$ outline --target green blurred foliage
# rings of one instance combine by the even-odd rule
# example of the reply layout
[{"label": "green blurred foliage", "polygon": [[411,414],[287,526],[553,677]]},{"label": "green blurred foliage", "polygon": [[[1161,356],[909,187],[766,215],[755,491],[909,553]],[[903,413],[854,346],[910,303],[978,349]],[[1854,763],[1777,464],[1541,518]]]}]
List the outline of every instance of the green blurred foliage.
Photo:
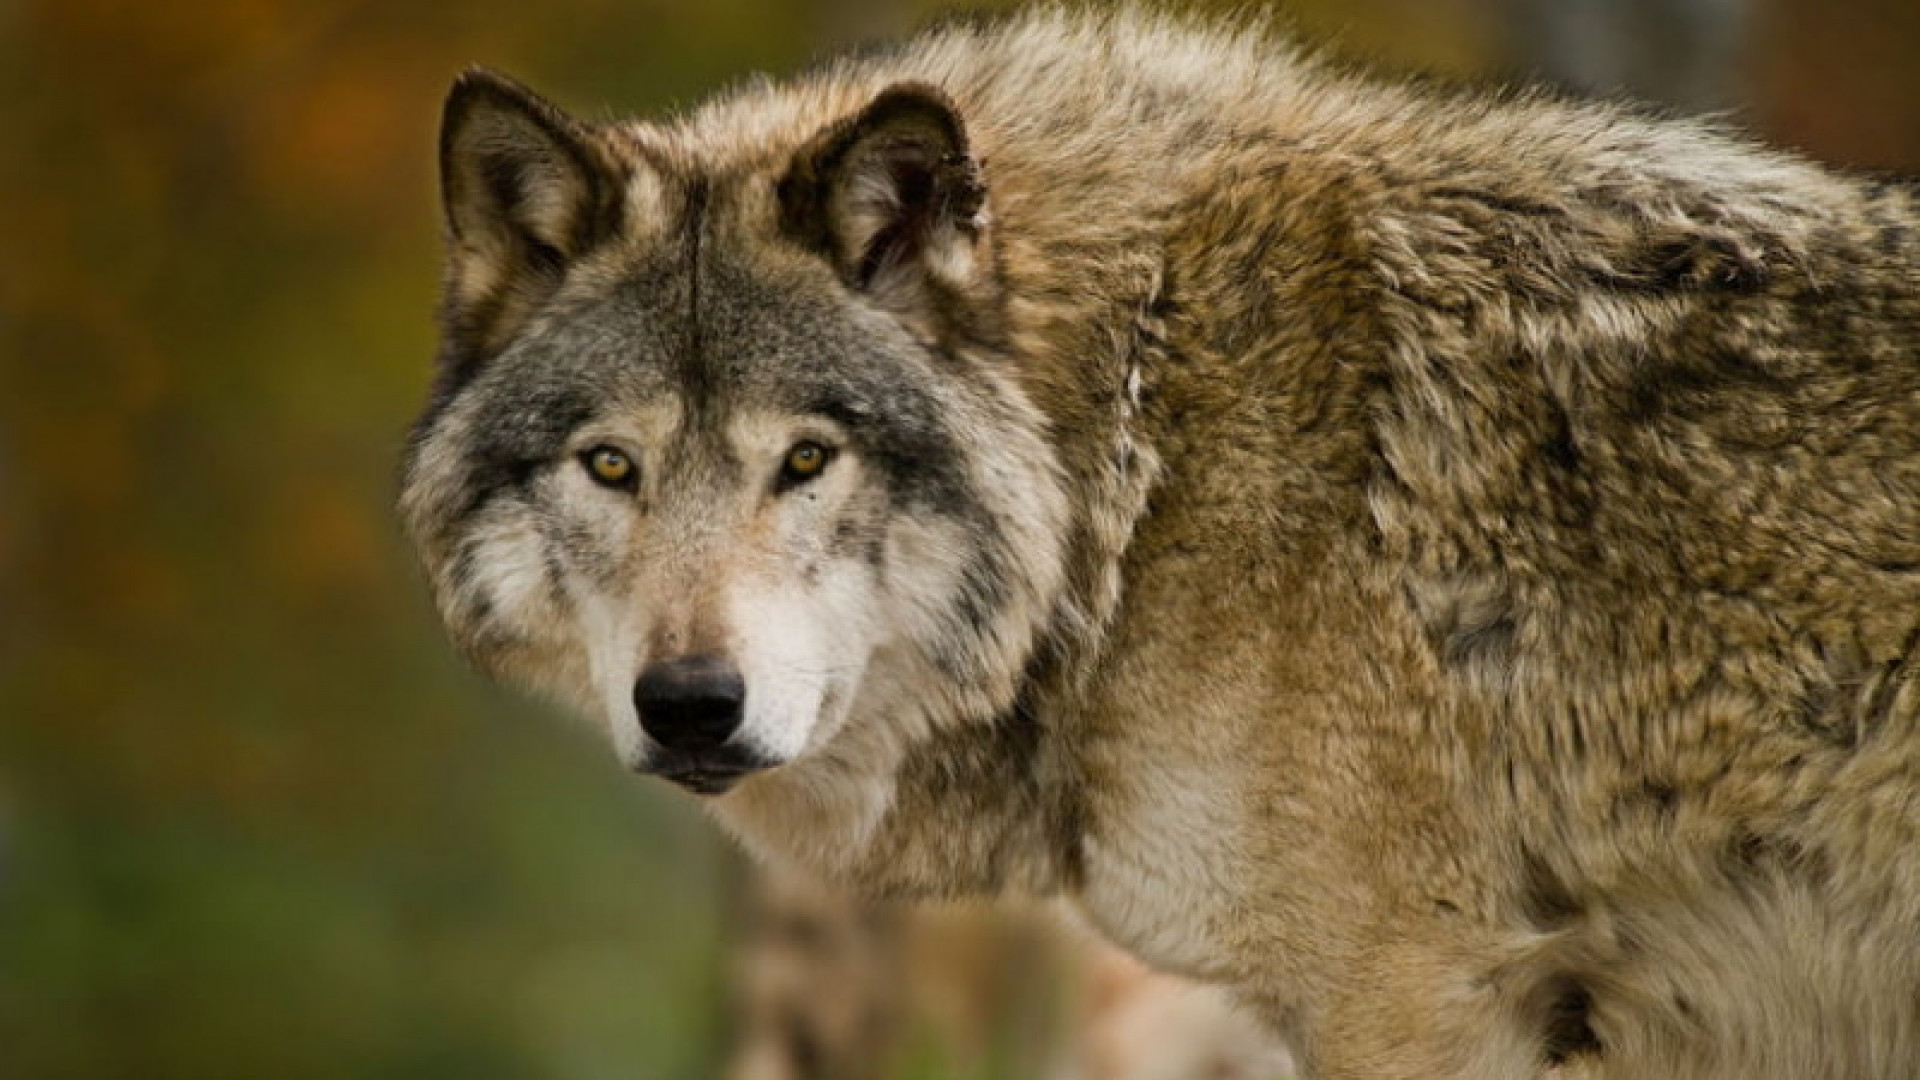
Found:
[{"label": "green blurred foliage", "polygon": [[[33,0],[0,8],[0,727],[0,1074],[10,1078],[579,1078],[712,1076],[726,1043],[725,937],[733,863],[687,802],[623,774],[578,725],[533,722],[542,709],[484,685],[449,655],[391,518],[395,459],[429,376],[437,269],[433,147],[440,93],[459,68],[478,61],[511,70],[586,113],[669,108],[750,70],[789,70],[826,44],[898,33],[923,10],[862,0],[554,0],[544,3],[211,0],[198,4]],[[1484,70],[1498,58],[1498,9],[1466,0],[1300,0],[1298,20],[1348,50],[1456,72]],[[1913,114],[1801,91],[1818,77],[1775,57],[1796,134],[1836,129],[1821,116],[1867,114],[1863,147],[1913,146]],[[1874,37],[1909,93],[1915,83],[1899,62],[1920,39],[1909,0],[1875,0],[1904,30]],[[1846,64],[1841,21],[1794,14],[1783,22]]]},{"label": "green blurred foliage", "polygon": [[665,791],[622,774],[584,730],[528,721],[539,709],[480,684],[448,653],[391,520],[395,458],[429,375],[437,268],[432,148],[439,98],[455,71],[476,60],[522,71],[570,99],[650,104],[688,96],[747,67],[793,65],[810,47],[800,11],[743,0],[685,7],[597,1],[534,7],[228,0],[193,7],[85,2],[0,9],[0,215],[11,256],[0,261],[5,363],[0,393],[0,649],[0,1075],[11,1077],[692,1077],[712,1075],[724,1036],[725,864],[711,828]]}]

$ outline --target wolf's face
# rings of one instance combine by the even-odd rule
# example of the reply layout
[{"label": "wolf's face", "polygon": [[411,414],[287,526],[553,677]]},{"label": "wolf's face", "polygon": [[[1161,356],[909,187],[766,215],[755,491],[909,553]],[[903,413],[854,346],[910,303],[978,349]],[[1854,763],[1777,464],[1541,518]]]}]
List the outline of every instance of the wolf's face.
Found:
[{"label": "wolf's face", "polygon": [[670,131],[584,128],[520,88],[491,76],[466,76],[450,97],[442,143],[450,254],[440,381],[410,445],[402,505],[447,625],[466,653],[490,673],[551,692],[603,721],[622,760],[705,793],[723,792],[745,775],[847,745],[909,739],[926,726],[1005,709],[1061,586],[1063,494],[1040,420],[997,351],[998,301],[979,176],[952,108],[932,90],[896,87],[826,129],[717,161],[685,148]]}]

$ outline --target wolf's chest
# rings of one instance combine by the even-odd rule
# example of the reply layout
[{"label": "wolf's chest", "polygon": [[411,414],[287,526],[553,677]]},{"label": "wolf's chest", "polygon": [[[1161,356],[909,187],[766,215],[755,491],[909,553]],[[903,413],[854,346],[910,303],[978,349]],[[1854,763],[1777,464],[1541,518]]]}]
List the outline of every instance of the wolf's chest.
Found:
[{"label": "wolf's chest", "polygon": [[1085,883],[1074,899],[1079,910],[1096,929],[1156,968],[1207,981],[1232,981],[1238,972],[1231,919],[1235,898],[1245,886],[1244,871],[1236,873],[1232,851],[1239,824],[1237,808],[1217,782],[1184,784],[1173,777],[1162,777],[1149,788],[1112,798],[1084,841]]}]

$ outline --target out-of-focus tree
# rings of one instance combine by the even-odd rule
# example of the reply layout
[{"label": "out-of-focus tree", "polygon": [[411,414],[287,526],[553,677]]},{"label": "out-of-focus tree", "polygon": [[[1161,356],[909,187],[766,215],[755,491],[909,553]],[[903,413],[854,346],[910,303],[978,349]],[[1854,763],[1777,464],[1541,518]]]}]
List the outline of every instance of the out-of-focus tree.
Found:
[{"label": "out-of-focus tree", "polygon": [[1749,0],[1508,0],[1514,55],[1540,77],[1573,90],[1605,94],[1629,94],[1695,112],[1737,106],[1744,93],[1741,67],[1751,16]]}]

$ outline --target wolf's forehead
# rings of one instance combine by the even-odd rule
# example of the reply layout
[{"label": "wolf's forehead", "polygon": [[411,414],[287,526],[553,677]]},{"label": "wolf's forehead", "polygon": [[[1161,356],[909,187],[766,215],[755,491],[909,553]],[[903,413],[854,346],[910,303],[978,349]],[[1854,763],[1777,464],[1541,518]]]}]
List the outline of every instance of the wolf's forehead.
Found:
[{"label": "wolf's forehead", "polygon": [[823,271],[813,274],[749,253],[709,251],[695,263],[651,257],[602,268],[574,286],[515,350],[512,365],[525,378],[564,372],[619,402],[677,396],[702,409],[738,406],[855,414],[875,411],[921,375],[924,353],[897,324],[848,301],[839,283]]}]

